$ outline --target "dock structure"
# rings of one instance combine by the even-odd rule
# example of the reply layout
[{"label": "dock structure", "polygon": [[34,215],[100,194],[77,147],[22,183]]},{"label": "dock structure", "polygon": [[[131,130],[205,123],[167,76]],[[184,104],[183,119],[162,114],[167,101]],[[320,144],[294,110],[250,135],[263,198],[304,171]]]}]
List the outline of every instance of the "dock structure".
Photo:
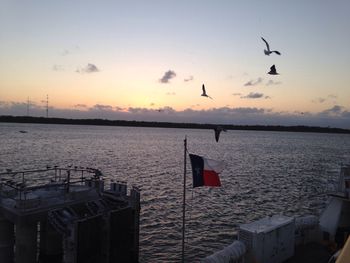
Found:
[{"label": "dock structure", "polygon": [[0,173],[0,257],[2,263],[87,263],[138,262],[139,256],[139,232],[140,192],[138,188],[132,187],[128,194],[127,183],[118,181],[111,182],[108,189],[105,188],[105,181],[101,172],[97,169],[76,167],[62,168],[55,166],[39,170],[14,171],[8,170],[4,173]]}]

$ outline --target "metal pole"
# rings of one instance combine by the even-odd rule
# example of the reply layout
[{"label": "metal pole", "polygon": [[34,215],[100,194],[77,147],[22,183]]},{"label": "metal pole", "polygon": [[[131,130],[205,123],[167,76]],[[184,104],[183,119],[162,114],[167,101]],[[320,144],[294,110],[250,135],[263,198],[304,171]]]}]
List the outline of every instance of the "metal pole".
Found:
[{"label": "metal pole", "polygon": [[185,215],[186,203],[185,205],[186,199],[186,161],[187,143],[187,139],[185,136],[184,145],[184,169],[183,188],[183,217],[182,236],[182,263],[186,262],[185,261]]},{"label": "metal pole", "polygon": [[66,188],[67,186],[66,190],[66,193],[69,193],[70,183],[70,170],[67,170],[67,183]]}]

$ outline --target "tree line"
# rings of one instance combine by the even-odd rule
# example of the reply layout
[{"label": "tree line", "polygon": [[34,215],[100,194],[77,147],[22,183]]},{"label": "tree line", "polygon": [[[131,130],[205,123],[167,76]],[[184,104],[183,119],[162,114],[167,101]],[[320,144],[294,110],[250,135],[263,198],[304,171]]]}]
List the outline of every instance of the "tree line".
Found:
[{"label": "tree line", "polygon": [[329,127],[305,126],[301,125],[295,126],[267,125],[245,125],[223,124],[210,124],[188,123],[159,122],[147,121],[136,121],[118,120],[96,119],[80,119],[58,118],[35,117],[27,116],[12,116],[4,115],[0,117],[0,122],[19,123],[61,124],[78,125],[89,125],[112,126],[142,127],[178,128],[195,129],[212,129],[220,125],[223,129],[230,130],[243,130],[266,131],[278,131],[301,132],[335,133],[339,133],[350,134],[350,129],[335,128]]}]

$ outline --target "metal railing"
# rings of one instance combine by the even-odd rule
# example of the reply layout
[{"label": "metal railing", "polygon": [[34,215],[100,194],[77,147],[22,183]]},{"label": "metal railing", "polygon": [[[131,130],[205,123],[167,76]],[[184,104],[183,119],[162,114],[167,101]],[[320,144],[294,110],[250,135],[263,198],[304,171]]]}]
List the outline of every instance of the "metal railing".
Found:
[{"label": "metal railing", "polygon": [[103,181],[103,175],[101,171],[95,168],[71,167],[63,168],[56,166],[53,167],[47,167],[44,169],[17,171],[7,170],[6,172],[0,173],[0,198],[6,198],[14,200],[19,206],[15,208],[26,208],[24,205],[29,198],[30,194],[40,189],[44,189],[48,191],[55,189],[57,190],[57,194],[47,198],[57,198],[57,195],[64,195],[64,197],[70,192],[70,188],[76,185],[86,185],[86,181]]}]

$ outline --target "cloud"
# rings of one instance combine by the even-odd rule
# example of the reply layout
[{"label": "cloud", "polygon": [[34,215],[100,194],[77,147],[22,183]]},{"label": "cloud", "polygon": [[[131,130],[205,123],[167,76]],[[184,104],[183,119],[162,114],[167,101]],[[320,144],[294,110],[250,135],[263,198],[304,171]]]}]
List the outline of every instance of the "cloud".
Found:
[{"label": "cloud", "polygon": [[81,73],[93,73],[101,71],[97,68],[97,66],[96,65],[89,63],[88,62],[87,66],[86,66],[83,68],[78,68],[76,71],[76,72]]},{"label": "cloud", "polygon": [[[90,107],[83,104],[80,105],[85,107],[69,109],[49,107],[49,116],[61,118],[77,118],[81,119],[94,118],[100,118],[112,120],[149,121],[167,122],[190,123],[234,124],[239,125],[300,125],[329,127],[336,127],[350,129],[350,111],[339,105],[337,105],[316,113],[307,112],[302,114],[300,111],[294,112],[276,112],[270,108],[244,107],[224,107],[207,109],[189,108],[182,110],[176,110],[169,106],[160,107],[162,114],[160,114],[158,109],[135,107],[124,108],[116,106],[100,104],[96,104]],[[0,101],[0,115],[6,115],[23,116],[27,115],[27,102],[16,102]],[[46,108],[44,105],[33,103],[29,111],[30,116],[42,117],[46,116]]]},{"label": "cloud", "polygon": [[231,95],[236,96],[241,96],[241,93],[234,93]]},{"label": "cloud", "polygon": [[231,108],[227,108],[226,106],[225,110],[235,114],[244,115],[257,114],[261,114],[265,113],[266,110],[261,108],[260,109],[255,107],[245,107]]},{"label": "cloud", "polygon": [[159,81],[159,82],[164,83],[169,83],[169,80],[175,77],[176,77],[176,73],[174,71],[170,70],[169,70],[165,72],[163,76]]},{"label": "cloud", "polygon": [[64,71],[64,67],[61,65],[59,65],[55,64],[54,66],[53,64],[52,70],[57,71]]},{"label": "cloud", "polygon": [[159,112],[157,110],[153,109],[137,107],[130,107],[127,109],[127,113],[128,111],[129,113],[138,115],[140,115],[138,114],[145,115],[146,118],[146,115],[154,114],[152,113]]},{"label": "cloud", "polygon": [[265,95],[262,93],[254,92],[250,92],[249,94],[245,96],[241,96],[241,98],[254,99],[264,98],[267,99],[271,97],[267,96],[263,96]]},{"label": "cloud", "polygon": [[195,78],[193,76],[189,76],[189,77],[184,79],[184,82],[188,82],[193,80]]},{"label": "cloud", "polygon": [[113,107],[109,105],[97,104],[96,104],[91,108],[90,108],[91,110],[106,111],[112,111],[113,109]]},{"label": "cloud", "polygon": [[322,111],[316,114],[317,116],[322,118],[324,119],[341,120],[342,122],[346,122],[343,124],[345,125],[338,126],[340,127],[344,126],[344,128],[346,128],[350,129],[350,125],[349,124],[345,124],[346,123],[350,123],[350,111],[346,110],[345,107],[338,105],[334,105],[334,106],[328,109]]},{"label": "cloud", "polygon": [[251,80],[245,83],[244,86],[255,86],[261,83],[263,80],[260,76],[259,78],[255,80]]},{"label": "cloud", "polygon": [[334,94],[330,94],[327,96],[327,100],[334,104],[338,103],[337,102],[337,100],[338,96]]},{"label": "cloud", "polygon": [[343,118],[348,119],[350,120],[350,111],[343,111],[341,115]]},{"label": "cloud", "polygon": [[266,86],[276,85],[280,85],[281,83],[282,82],[271,80],[272,79],[268,80],[268,83],[267,81]]},{"label": "cloud", "polygon": [[87,105],[85,104],[78,104],[74,105],[74,108],[87,108]]},{"label": "cloud", "polygon": [[344,107],[337,105],[335,105],[331,108],[327,109],[320,113],[323,115],[331,116],[334,115],[341,115],[343,112]]},{"label": "cloud", "polygon": [[167,92],[166,95],[173,96],[177,94],[174,92]]},{"label": "cloud", "polygon": [[315,103],[323,103],[328,99],[324,98],[318,97],[320,98],[313,99],[312,102]]},{"label": "cloud", "polygon": [[117,106],[115,107],[114,107],[116,111],[125,111],[125,108]]},{"label": "cloud", "polygon": [[[0,115],[6,115],[23,116],[27,115],[28,109],[29,109],[29,113],[33,116],[46,116],[46,105],[44,106],[33,101],[27,102],[19,102],[5,101],[1,101],[0,104]],[[50,110],[53,107],[49,107]],[[28,107],[29,104],[29,108]]]},{"label": "cloud", "polygon": [[314,103],[318,103],[331,102],[336,103],[337,95],[331,94],[330,94],[326,97],[320,97],[316,99],[313,99],[312,102]]},{"label": "cloud", "polygon": [[337,99],[338,97],[338,96],[333,94],[329,94],[327,97],[331,99]]},{"label": "cloud", "polygon": [[64,49],[61,53],[60,51],[60,55],[65,56],[69,55],[80,49],[80,48],[79,46],[75,46],[68,49]]},{"label": "cloud", "polygon": [[62,51],[61,54],[63,56],[69,55],[71,52],[67,49],[66,49]]}]

